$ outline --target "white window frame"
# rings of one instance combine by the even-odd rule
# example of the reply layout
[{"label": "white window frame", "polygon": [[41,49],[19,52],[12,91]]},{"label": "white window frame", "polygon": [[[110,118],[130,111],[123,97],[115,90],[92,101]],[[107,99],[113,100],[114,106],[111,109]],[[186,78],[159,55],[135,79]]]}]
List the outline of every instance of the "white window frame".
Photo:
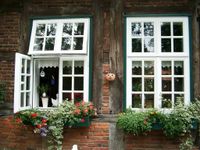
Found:
[{"label": "white window frame", "polygon": [[[126,20],[126,108],[131,108],[137,110],[145,109],[144,108],[144,98],[142,101],[142,108],[132,108],[132,61],[144,61],[153,60],[154,62],[154,73],[155,77],[154,84],[154,90],[155,94],[154,101],[154,108],[160,109],[164,109],[165,108],[161,108],[161,98],[162,100],[161,93],[162,89],[161,84],[161,62],[162,60],[175,61],[183,61],[184,63],[184,104],[187,105],[190,103],[190,71],[189,50],[189,22],[188,17],[182,17],[176,16],[178,17],[127,17]],[[154,24],[154,52],[132,52],[132,42],[131,23],[133,23],[134,22],[153,22]],[[161,22],[182,22],[183,24],[183,52],[161,52]],[[172,74],[173,78],[176,75]],[[173,39],[173,37],[171,34],[171,38]],[[177,93],[174,90],[173,93]]]}]

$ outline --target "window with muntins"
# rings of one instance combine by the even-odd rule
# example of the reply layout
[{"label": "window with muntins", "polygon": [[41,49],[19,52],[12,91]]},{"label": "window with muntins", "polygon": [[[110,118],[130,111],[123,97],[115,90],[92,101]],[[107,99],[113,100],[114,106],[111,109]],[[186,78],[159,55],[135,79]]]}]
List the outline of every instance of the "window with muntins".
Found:
[{"label": "window with muntins", "polygon": [[134,109],[156,108],[163,109],[173,109],[175,102],[179,99],[183,99],[186,106],[190,101],[190,80],[189,49],[189,36],[188,17],[127,17],[126,20],[126,89],[126,108],[130,107]]},{"label": "window with muntins", "polygon": [[79,100],[89,101],[89,58],[90,52],[89,47],[90,43],[89,39],[90,31],[90,18],[70,18],[68,19],[51,19],[33,20],[30,42],[28,55],[16,53],[15,72],[15,85],[14,108],[14,112],[25,109],[38,107],[39,108],[52,108],[57,106],[65,100],[68,100],[74,102],[81,101]]}]

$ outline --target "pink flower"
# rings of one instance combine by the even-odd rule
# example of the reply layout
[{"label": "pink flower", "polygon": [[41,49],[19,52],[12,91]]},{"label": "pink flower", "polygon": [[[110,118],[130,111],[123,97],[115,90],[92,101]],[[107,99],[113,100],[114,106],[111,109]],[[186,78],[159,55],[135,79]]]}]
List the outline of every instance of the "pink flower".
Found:
[{"label": "pink flower", "polygon": [[82,123],[86,122],[84,121],[86,120],[82,118],[80,121]]}]

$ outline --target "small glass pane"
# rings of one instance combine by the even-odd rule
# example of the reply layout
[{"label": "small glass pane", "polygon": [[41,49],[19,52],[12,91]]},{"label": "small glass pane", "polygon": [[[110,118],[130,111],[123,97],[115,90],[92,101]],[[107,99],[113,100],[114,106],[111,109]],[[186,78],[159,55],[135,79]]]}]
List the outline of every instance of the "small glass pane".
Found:
[{"label": "small glass pane", "polygon": [[44,36],[45,32],[45,24],[38,24],[36,27],[36,36]]},{"label": "small glass pane", "polygon": [[83,38],[81,37],[82,38],[78,37],[76,38],[74,38],[73,47],[74,50],[82,50],[83,48]]},{"label": "small glass pane", "polygon": [[144,41],[144,52],[154,52],[154,39],[152,38],[145,38]]},{"label": "small glass pane", "polygon": [[173,30],[174,34],[172,35],[177,36],[182,36],[183,34],[183,27],[182,22],[174,22],[173,25]]},{"label": "small glass pane", "polygon": [[21,97],[20,104],[21,107],[24,107],[24,93],[21,93]]},{"label": "small glass pane", "polygon": [[57,24],[48,24],[47,27],[47,36],[55,36],[56,34],[56,28]]},{"label": "small glass pane", "polygon": [[72,90],[72,78],[70,77],[63,77],[63,90]]},{"label": "small glass pane", "polygon": [[145,95],[144,103],[144,107],[147,108],[154,108],[154,94],[145,94],[144,97]]},{"label": "small glass pane", "polygon": [[162,52],[171,52],[171,39],[161,39],[161,44]]},{"label": "small glass pane", "polygon": [[25,59],[22,59],[21,66],[21,73],[25,73]]},{"label": "small glass pane", "polygon": [[23,76],[25,75],[21,76],[21,82],[24,82],[25,80],[25,76]]},{"label": "small glass pane", "polygon": [[141,91],[142,89],[142,79],[140,78],[132,78],[132,91]]},{"label": "small glass pane", "polygon": [[83,93],[74,93],[74,102],[76,103],[77,102],[81,102],[79,101],[83,100]]},{"label": "small glass pane", "polygon": [[144,64],[144,74],[147,75],[154,75],[154,62],[152,61],[145,61]]},{"label": "small glass pane", "polygon": [[184,66],[183,61],[175,61],[174,64],[174,74],[177,75],[184,75]]},{"label": "small glass pane", "polygon": [[26,90],[30,90],[30,76],[27,76],[26,79]]},{"label": "small glass pane", "polygon": [[177,102],[181,102],[184,103],[184,94],[175,94],[174,97],[174,101],[176,105]]},{"label": "small glass pane", "polygon": [[62,38],[62,44],[61,49],[64,50],[70,50],[71,48],[71,38],[67,38],[69,37],[65,38]]},{"label": "small glass pane", "polygon": [[132,94],[132,107],[135,108],[142,108],[142,95],[140,94]]},{"label": "small glass pane", "polygon": [[83,35],[84,33],[84,23],[75,23],[74,26],[74,35]]},{"label": "small glass pane", "polygon": [[174,85],[175,91],[184,91],[184,79],[182,78],[174,78]]},{"label": "small glass pane", "polygon": [[25,90],[24,89],[24,83],[22,83],[21,86],[21,91]]},{"label": "small glass pane", "polygon": [[30,92],[26,93],[26,106],[30,106],[30,93],[28,93]]},{"label": "small glass pane", "polygon": [[73,26],[72,23],[64,23],[63,26],[63,34],[62,35],[64,36],[68,36],[72,35],[72,30]]},{"label": "small glass pane", "polygon": [[162,61],[162,75],[171,75],[172,74],[171,67],[171,61]]},{"label": "small glass pane", "polygon": [[132,61],[132,75],[142,75],[142,62],[140,61]]},{"label": "small glass pane", "polygon": [[72,61],[63,61],[63,74],[72,74]]},{"label": "small glass pane", "polygon": [[142,42],[140,38],[136,39],[132,39],[132,52],[142,52]]},{"label": "small glass pane", "polygon": [[84,61],[75,61],[74,64],[74,73],[77,74],[83,74],[84,72],[83,73],[84,70],[84,66],[83,68],[84,64]]},{"label": "small glass pane", "polygon": [[38,51],[43,49],[43,46],[44,38],[36,38],[35,40],[35,44],[33,49],[36,51],[38,50]]},{"label": "small glass pane", "polygon": [[141,23],[137,22],[138,23],[133,23],[131,24],[132,28],[132,36],[141,36],[142,32],[142,28]]},{"label": "small glass pane", "polygon": [[174,39],[174,52],[183,52],[183,39]]},{"label": "small glass pane", "polygon": [[27,69],[26,67],[27,71],[26,69],[27,74],[30,74],[31,61],[29,60],[27,60]]},{"label": "small glass pane", "polygon": [[172,103],[171,94],[163,94],[162,97],[162,108],[172,108]]},{"label": "small glass pane", "polygon": [[171,91],[172,89],[172,79],[170,78],[162,78],[162,91]]},{"label": "small glass pane", "polygon": [[45,46],[45,50],[54,50],[55,40],[55,38],[46,38]]},{"label": "small glass pane", "polygon": [[170,22],[165,22],[161,23],[161,36],[170,36],[171,35]]},{"label": "small glass pane", "polygon": [[63,93],[63,100],[69,100],[67,101],[72,100],[72,93]]},{"label": "small glass pane", "polygon": [[83,90],[83,77],[75,77],[74,80],[74,90]]},{"label": "small glass pane", "polygon": [[153,36],[154,34],[154,26],[152,22],[145,22],[144,25],[144,35],[147,36]]},{"label": "small glass pane", "polygon": [[145,78],[144,81],[144,85],[145,91],[154,91],[154,78]]}]

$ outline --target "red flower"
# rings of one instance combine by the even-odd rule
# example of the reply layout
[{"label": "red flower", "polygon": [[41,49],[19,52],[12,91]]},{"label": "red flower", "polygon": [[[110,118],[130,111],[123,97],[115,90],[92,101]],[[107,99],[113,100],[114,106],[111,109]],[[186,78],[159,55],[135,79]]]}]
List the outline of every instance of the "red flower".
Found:
[{"label": "red flower", "polygon": [[78,106],[79,108],[80,104],[78,101],[75,105],[76,105],[77,108]]},{"label": "red flower", "polygon": [[81,104],[82,104],[83,107],[85,104],[85,102],[83,100]]},{"label": "red flower", "polygon": [[77,115],[81,114],[80,113],[80,109],[77,109],[73,112]]},{"label": "red flower", "polygon": [[31,116],[33,118],[37,117],[39,115],[36,113],[32,113]]},{"label": "red flower", "polygon": [[18,123],[22,123],[22,119],[20,118],[16,118],[16,122]]},{"label": "red flower", "polygon": [[84,114],[87,114],[88,113],[88,109],[84,109],[83,113],[84,111]]},{"label": "red flower", "polygon": [[36,127],[40,129],[42,126],[41,124],[37,124]]},{"label": "red flower", "polygon": [[86,120],[82,118],[80,121],[82,123],[86,122],[84,121]]},{"label": "red flower", "polygon": [[46,123],[47,121],[47,119],[42,119],[42,123]]}]

